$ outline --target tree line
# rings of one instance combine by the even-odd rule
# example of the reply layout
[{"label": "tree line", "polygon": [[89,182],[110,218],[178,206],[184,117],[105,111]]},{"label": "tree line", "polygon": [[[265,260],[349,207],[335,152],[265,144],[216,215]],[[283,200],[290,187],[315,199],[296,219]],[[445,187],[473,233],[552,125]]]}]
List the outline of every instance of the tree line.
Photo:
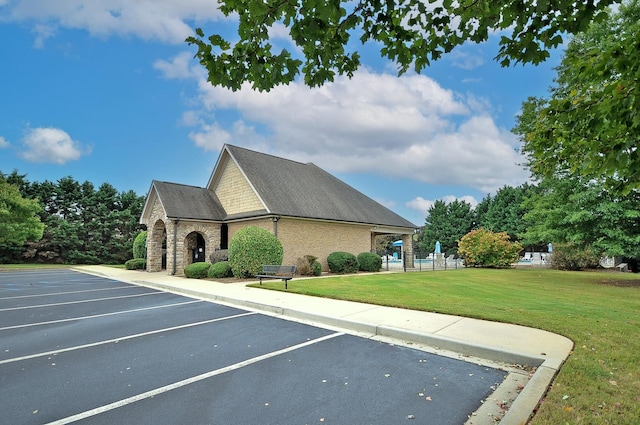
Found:
[{"label": "tree line", "polygon": [[[133,191],[118,192],[111,184],[103,183],[97,188],[89,182],[80,183],[70,176],[62,178],[57,181],[31,182],[27,180],[26,176],[15,170],[9,174],[0,173],[0,204],[12,207],[5,210],[16,211],[15,205],[21,200],[9,192],[11,187],[16,188],[23,204],[31,205],[31,214],[39,219],[39,223],[32,223],[26,227],[20,227],[24,232],[27,227],[32,230],[28,237],[8,238],[10,234],[16,236],[17,226],[2,228],[4,236],[0,236],[0,262],[5,263],[25,262],[30,263],[95,264],[121,264],[132,257],[132,250],[134,238],[143,227],[138,223],[145,201],[145,196],[139,196]],[[31,237],[38,236],[38,226],[42,237]]]},{"label": "tree line", "polygon": [[423,228],[418,232],[415,248],[420,253],[433,253],[436,241],[440,242],[442,252],[453,255],[458,254],[458,242],[470,231],[482,228],[496,232],[505,232],[512,242],[519,242],[526,250],[547,252],[550,242],[553,247],[553,252],[578,258],[598,259],[602,256],[625,259],[636,272],[640,253],[640,193],[633,191],[625,195],[612,193],[606,186],[574,176],[561,178],[545,179],[535,185],[525,184],[517,187],[503,186],[495,195],[486,197],[474,208],[469,202],[458,200],[448,203],[438,199],[430,208]]},{"label": "tree line", "polygon": [[[418,233],[415,249],[423,253],[429,253],[434,252],[436,242],[440,242],[441,252],[452,255],[458,254],[458,241],[470,231],[482,228],[495,232],[506,232],[512,242],[522,241],[522,236],[526,230],[526,223],[524,216],[527,211],[523,204],[524,200],[536,191],[536,187],[528,184],[517,187],[505,186],[492,196],[488,195],[475,207],[463,200],[458,200],[448,203],[442,200],[436,200],[428,211],[424,226]],[[530,241],[531,249],[539,250],[547,246],[544,241]]]}]

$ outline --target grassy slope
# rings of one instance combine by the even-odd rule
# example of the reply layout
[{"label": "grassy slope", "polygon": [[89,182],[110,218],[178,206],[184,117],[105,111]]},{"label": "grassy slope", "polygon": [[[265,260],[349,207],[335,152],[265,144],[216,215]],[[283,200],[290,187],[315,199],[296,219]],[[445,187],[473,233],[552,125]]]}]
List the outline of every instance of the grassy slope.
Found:
[{"label": "grassy slope", "polygon": [[[618,273],[566,272],[544,269],[517,269],[505,270],[465,269],[444,272],[406,273],[350,276],[292,281],[288,290],[311,295],[338,298],[419,310],[439,312],[512,323],[543,329],[566,336],[575,342],[574,351],[563,367],[531,424],[638,424],[640,414],[640,286],[616,286],[605,283],[614,280],[638,279],[637,275]],[[266,288],[282,290],[281,282],[266,282]]]}]

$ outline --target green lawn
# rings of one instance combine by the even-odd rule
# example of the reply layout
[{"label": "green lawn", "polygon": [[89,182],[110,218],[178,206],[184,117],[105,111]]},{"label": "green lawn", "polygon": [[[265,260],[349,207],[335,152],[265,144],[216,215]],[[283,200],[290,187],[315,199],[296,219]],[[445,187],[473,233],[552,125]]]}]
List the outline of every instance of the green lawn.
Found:
[{"label": "green lawn", "polygon": [[[452,314],[535,327],[563,335],[575,342],[574,350],[556,378],[550,391],[544,400],[532,423],[553,425],[574,424],[638,424],[640,420],[640,302],[640,276],[628,273],[608,272],[566,272],[544,269],[523,269],[506,270],[472,269],[432,272],[365,275],[351,275],[305,280],[295,279],[289,283],[289,291],[316,296],[329,297],[411,309]],[[284,290],[282,282],[273,281],[262,284],[267,289]]]}]

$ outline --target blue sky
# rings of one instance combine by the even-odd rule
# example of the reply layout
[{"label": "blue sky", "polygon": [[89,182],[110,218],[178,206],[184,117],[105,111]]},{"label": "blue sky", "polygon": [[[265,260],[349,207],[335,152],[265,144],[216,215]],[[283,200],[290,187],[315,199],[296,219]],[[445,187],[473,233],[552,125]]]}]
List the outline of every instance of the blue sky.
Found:
[{"label": "blue sky", "polygon": [[[31,181],[57,180],[66,176],[100,185],[106,181],[120,190],[146,194],[153,179],[200,186],[205,186],[224,142],[304,162],[312,162],[420,226],[430,205],[437,199],[463,199],[473,204],[505,185],[519,185],[527,180],[517,139],[510,131],[522,103],[528,96],[546,96],[555,74],[552,68],[558,64],[560,52],[541,66],[501,68],[493,59],[497,52],[497,35],[484,45],[464,45],[418,75],[409,74],[397,79],[393,65],[380,59],[374,44],[361,49],[365,64],[352,80],[342,78],[315,90],[296,83],[263,94],[246,89],[234,92],[208,85],[203,68],[193,59],[194,49],[182,41],[199,25],[208,33],[231,33],[235,21],[222,17],[211,0],[151,0],[144,2],[117,0],[0,0],[0,56],[2,60],[0,90],[0,172],[9,173],[16,169]],[[274,31],[277,45],[291,47],[285,30]]]}]

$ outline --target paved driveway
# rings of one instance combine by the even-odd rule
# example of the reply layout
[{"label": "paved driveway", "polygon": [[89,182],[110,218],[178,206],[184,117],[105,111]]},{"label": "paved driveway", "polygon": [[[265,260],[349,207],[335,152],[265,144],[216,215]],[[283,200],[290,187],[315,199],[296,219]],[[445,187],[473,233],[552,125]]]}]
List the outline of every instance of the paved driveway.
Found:
[{"label": "paved driveway", "polygon": [[503,371],[305,324],[67,270],[0,272],[0,410],[5,424],[72,423],[115,424],[396,424],[412,421],[437,425],[463,424],[507,374]]}]

